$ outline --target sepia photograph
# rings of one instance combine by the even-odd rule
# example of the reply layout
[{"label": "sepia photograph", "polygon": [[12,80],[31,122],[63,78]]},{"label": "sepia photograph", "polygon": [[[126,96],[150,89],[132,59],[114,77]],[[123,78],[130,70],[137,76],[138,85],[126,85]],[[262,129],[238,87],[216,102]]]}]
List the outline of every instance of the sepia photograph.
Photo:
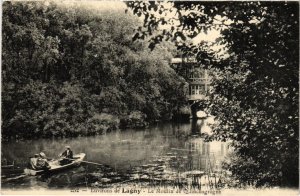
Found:
[{"label": "sepia photograph", "polygon": [[126,1],[58,0],[22,1],[3,1],[1,7],[1,163],[1,195],[181,195],[252,195],[299,196],[299,1]]}]

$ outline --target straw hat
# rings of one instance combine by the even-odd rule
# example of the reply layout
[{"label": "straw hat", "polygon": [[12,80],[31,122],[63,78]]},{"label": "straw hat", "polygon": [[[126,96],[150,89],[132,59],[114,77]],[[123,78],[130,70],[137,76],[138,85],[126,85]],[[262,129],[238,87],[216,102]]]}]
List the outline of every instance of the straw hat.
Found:
[{"label": "straw hat", "polygon": [[65,148],[70,149],[70,146],[68,145],[66,146],[65,147]]},{"label": "straw hat", "polygon": [[41,152],[38,154],[43,158],[47,157],[46,156],[45,153]]}]

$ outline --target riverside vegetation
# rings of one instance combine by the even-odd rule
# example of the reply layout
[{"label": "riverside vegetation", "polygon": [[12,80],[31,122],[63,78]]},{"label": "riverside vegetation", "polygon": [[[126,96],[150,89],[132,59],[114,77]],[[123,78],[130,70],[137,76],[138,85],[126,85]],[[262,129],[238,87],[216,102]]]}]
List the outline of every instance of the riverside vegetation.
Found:
[{"label": "riverside vegetation", "polygon": [[144,127],[153,122],[161,120],[169,120],[175,111],[185,103],[184,89],[185,81],[169,67],[169,62],[172,57],[173,46],[165,42],[165,46],[152,51],[148,49],[146,41],[132,42],[132,33],[140,22],[136,16],[125,14],[124,9],[114,11],[102,9],[99,10],[81,7],[76,4],[66,4],[54,2],[4,2],[3,7],[2,86],[2,138],[70,137],[74,136],[99,134],[118,128]]},{"label": "riverside vegetation", "polygon": [[[120,127],[142,127],[149,123],[163,119],[170,119],[172,113],[184,104],[184,80],[169,67],[168,62],[172,55],[173,46],[163,40],[174,40],[176,46],[186,54],[196,56],[198,61],[206,68],[211,68],[213,76],[210,97],[205,104],[208,113],[214,115],[217,123],[212,129],[213,137],[208,139],[217,139],[223,141],[230,141],[234,151],[231,158],[224,163],[224,168],[232,172],[232,177],[240,184],[251,184],[255,186],[298,186],[299,178],[298,160],[299,136],[299,17],[299,2],[174,2],[165,7],[163,2],[126,2],[133,13],[142,18],[141,23],[128,12],[127,16],[121,12],[101,12],[56,4],[44,2],[3,2],[2,89],[2,138],[17,137],[33,138],[40,137],[90,135],[100,133]],[[220,31],[221,37],[213,43],[200,43],[196,45],[188,42],[200,33],[207,33],[213,29]],[[221,45],[221,49],[227,50],[227,58],[209,50],[209,45]],[[176,12],[176,18],[164,17],[162,13]],[[132,43],[132,35],[137,40]],[[138,30],[133,34],[134,29]]]},{"label": "riverside vegetation", "polygon": [[[299,2],[192,2],[176,1],[168,3],[135,1],[136,2],[126,2],[134,14],[144,18],[143,26],[135,33],[135,38],[140,39],[146,38],[150,39],[149,48],[155,49],[165,39],[174,40],[177,48],[187,55],[195,56],[198,62],[213,72],[213,80],[210,97],[205,106],[207,113],[215,116],[218,123],[213,129],[213,139],[224,141],[229,140],[234,148],[235,154],[229,162],[224,166],[232,172],[234,177],[242,183],[249,183],[258,186],[298,186],[299,178],[299,153],[299,26]],[[218,31],[221,35],[213,42],[190,43],[190,40]],[[213,50],[211,46],[218,48],[219,51]],[[164,13],[168,15],[172,17],[165,17]]]}]

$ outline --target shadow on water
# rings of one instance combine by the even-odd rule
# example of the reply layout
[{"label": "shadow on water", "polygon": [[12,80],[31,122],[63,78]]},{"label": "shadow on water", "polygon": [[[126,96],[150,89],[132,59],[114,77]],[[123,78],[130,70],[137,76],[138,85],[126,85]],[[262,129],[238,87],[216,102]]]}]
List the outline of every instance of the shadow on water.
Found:
[{"label": "shadow on water", "polygon": [[[197,121],[194,120],[187,124],[177,124],[167,123],[161,124],[142,130],[136,130],[130,129],[121,131],[117,131],[98,136],[90,137],[83,137],[63,139],[44,139],[29,141],[11,142],[2,144],[2,155],[5,159],[15,161],[18,170],[4,171],[2,168],[2,188],[16,189],[20,188],[25,189],[39,188],[44,189],[52,189],[76,187],[107,187],[118,184],[131,183],[140,183],[145,182],[149,185],[176,184],[193,184],[199,186],[203,183],[210,184],[210,181],[220,181],[221,162],[227,152],[227,147],[225,143],[217,142],[204,142],[200,135],[201,131],[208,123],[202,119]],[[82,163],[80,167],[67,170],[59,173],[49,174],[38,176],[24,176],[22,172],[27,163],[29,157],[33,154],[43,151],[50,158],[56,157],[63,150],[65,145],[70,145],[75,153],[85,152],[87,155],[85,160],[102,164],[102,166]]]}]

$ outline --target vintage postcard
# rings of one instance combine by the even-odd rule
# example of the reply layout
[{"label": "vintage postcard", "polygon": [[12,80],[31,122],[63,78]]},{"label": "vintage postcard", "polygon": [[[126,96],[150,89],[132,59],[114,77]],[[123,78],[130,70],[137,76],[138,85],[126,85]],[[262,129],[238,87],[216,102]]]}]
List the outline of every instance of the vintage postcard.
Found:
[{"label": "vintage postcard", "polygon": [[6,1],[2,2],[1,66],[1,194],[6,195],[228,195],[298,195],[299,179],[299,1],[84,1],[48,1]]}]

